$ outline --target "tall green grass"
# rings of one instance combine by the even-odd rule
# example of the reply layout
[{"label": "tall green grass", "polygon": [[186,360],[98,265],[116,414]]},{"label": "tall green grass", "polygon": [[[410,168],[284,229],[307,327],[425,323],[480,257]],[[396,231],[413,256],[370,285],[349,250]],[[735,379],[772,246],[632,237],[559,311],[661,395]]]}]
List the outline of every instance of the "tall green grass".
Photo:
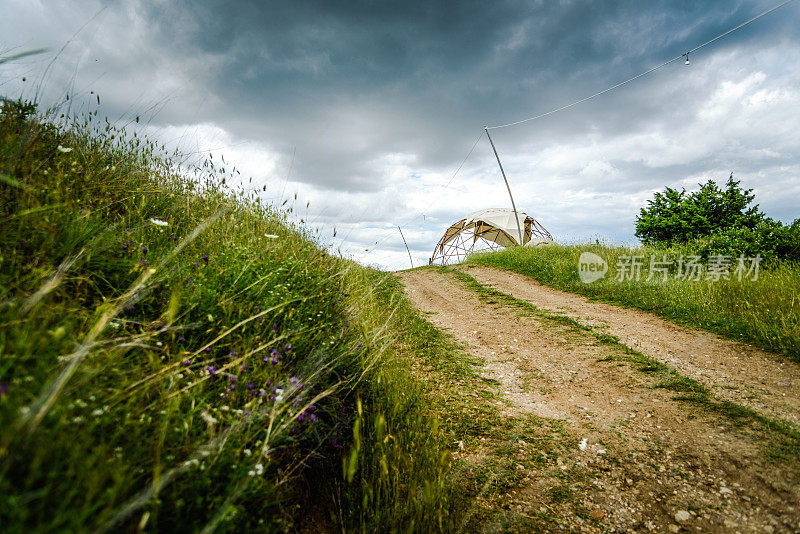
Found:
[{"label": "tall green grass", "polygon": [[[795,360],[800,360],[800,270],[797,264],[776,262],[766,267],[762,266],[757,281],[745,276],[740,282],[735,276],[727,280],[682,281],[675,278],[674,270],[666,281],[659,275],[648,281],[647,264],[651,255],[660,260],[665,254],[669,259],[693,255],[695,251],[679,247],[661,249],[652,247],[631,248],[594,245],[579,246],[519,247],[493,253],[470,256],[469,263],[493,266],[527,275],[546,285],[562,290],[582,294],[592,298],[651,311],[682,324],[707,329],[732,339],[748,342],[769,350],[783,354]],[[578,274],[578,262],[582,252],[593,252],[605,260],[611,269],[606,277],[590,284],[581,283]],[[644,256],[645,269],[640,279],[619,281],[610,273],[621,257]]]},{"label": "tall green grass", "polygon": [[428,386],[413,373],[410,361],[464,374],[468,367],[451,343],[414,314],[393,277],[327,254],[307,231],[288,222],[287,213],[262,203],[256,195],[225,185],[239,172],[212,158],[192,165],[148,140],[124,133],[92,112],[78,119],[38,116],[31,105],[5,101],[0,116],[0,521],[4,532],[102,531],[262,531],[329,528],[352,530],[446,530],[452,524],[452,493],[447,488],[449,430],[438,423]]}]

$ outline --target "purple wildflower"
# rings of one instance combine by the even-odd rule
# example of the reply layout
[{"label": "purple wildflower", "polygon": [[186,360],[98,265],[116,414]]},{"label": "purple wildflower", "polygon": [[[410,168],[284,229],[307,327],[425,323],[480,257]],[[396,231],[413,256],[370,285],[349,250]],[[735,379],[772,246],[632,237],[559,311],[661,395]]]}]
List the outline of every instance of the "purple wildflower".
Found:
[{"label": "purple wildflower", "polygon": [[191,360],[187,358],[183,360],[184,365],[187,366],[191,365]]},{"label": "purple wildflower", "polygon": [[232,357],[236,357],[237,355],[236,351],[235,350],[231,350],[230,352],[230,356]]},{"label": "purple wildflower", "polygon": [[272,348],[270,351],[270,355],[276,357],[280,355],[280,353],[276,348]]},{"label": "purple wildflower", "polygon": [[278,359],[279,358],[273,357],[270,359],[270,363],[274,365],[278,363]]},{"label": "purple wildflower", "polygon": [[246,389],[251,392],[255,390],[255,384],[251,382],[247,384]]},{"label": "purple wildflower", "polygon": [[276,400],[276,396],[275,395],[271,395],[269,398],[270,401],[273,402]]},{"label": "purple wildflower", "polygon": [[209,262],[209,256],[208,254],[204,254],[201,258],[205,263],[207,266]]},{"label": "purple wildflower", "polygon": [[148,247],[146,245],[142,245],[141,248],[142,253],[146,254],[148,251]]},{"label": "purple wildflower", "polygon": [[237,382],[238,379],[237,378],[235,375],[230,375],[229,378],[229,382],[233,383]]},{"label": "purple wildflower", "polygon": [[243,414],[245,417],[249,417],[251,414],[249,409],[246,409]]},{"label": "purple wildflower", "polygon": [[9,384],[0,382],[0,397],[2,397],[8,395],[10,388]]},{"label": "purple wildflower", "polygon": [[140,259],[139,261],[141,265],[146,267],[148,264],[146,260],[144,259]]},{"label": "purple wildflower", "polygon": [[178,342],[183,342],[185,341],[185,337],[182,336],[178,338]]},{"label": "purple wildflower", "polygon": [[206,369],[208,372],[212,377],[217,375],[217,369],[214,367],[216,366],[210,365],[212,366],[207,366]]},{"label": "purple wildflower", "polygon": [[127,244],[123,244],[122,246],[122,250],[128,250],[129,246]]},{"label": "purple wildflower", "polygon": [[200,268],[199,267],[199,263],[197,262],[195,262],[193,266],[196,269]]},{"label": "purple wildflower", "polygon": [[291,343],[288,343],[284,345],[284,351],[286,352],[290,352],[292,348],[292,347]]},{"label": "purple wildflower", "polygon": [[315,422],[317,419],[316,415],[314,414],[310,414],[309,417],[309,422]]},{"label": "purple wildflower", "polygon": [[171,238],[173,241],[177,241],[178,239],[179,238],[175,235],[172,235]]},{"label": "purple wildflower", "polygon": [[210,353],[211,351],[211,350],[210,346],[208,346],[203,349],[206,353]]}]

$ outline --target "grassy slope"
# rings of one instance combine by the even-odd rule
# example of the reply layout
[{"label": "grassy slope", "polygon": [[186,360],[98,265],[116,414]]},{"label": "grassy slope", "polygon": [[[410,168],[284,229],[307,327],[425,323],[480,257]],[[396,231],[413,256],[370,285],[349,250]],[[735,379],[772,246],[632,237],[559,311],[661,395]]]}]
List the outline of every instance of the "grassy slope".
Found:
[{"label": "grassy slope", "polygon": [[592,298],[651,311],[682,324],[707,329],[736,340],[749,342],[800,361],[800,267],[790,264],[778,264],[760,271],[757,281],[744,280],[702,281],[679,281],[672,278],[665,283],[659,278],[650,284],[643,280],[618,282],[610,276],[590,284],[583,284],[578,277],[578,259],[583,251],[594,252],[605,259],[609,266],[615,266],[619,256],[643,255],[646,263],[649,256],[675,258],[681,254],[690,255],[691,251],[676,249],[632,249],[587,245],[583,246],[509,249],[496,253],[474,255],[468,260],[473,263],[493,266],[531,276],[543,284],[562,290],[585,295]]},{"label": "grassy slope", "polygon": [[[209,160],[195,167],[178,166],[149,141],[126,135],[90,114],[66,128],[52,126],[18,105],[5,104],[0,120],[0,429],[0,521],[6,531],[154,530],[278,530],[336,525],[348,529],[449,529],[464,501],[448,484],[449,452],[455,435],[469,429],[474,413],[458,392],[475,380],[473,364],[445,337],[412,312],[395,278],[325,254],[304,231],[287,223],[284,214],[241,191],[231,191],[223,185],[236,171]],[[444,418],[443,403],[462,409]]]}]

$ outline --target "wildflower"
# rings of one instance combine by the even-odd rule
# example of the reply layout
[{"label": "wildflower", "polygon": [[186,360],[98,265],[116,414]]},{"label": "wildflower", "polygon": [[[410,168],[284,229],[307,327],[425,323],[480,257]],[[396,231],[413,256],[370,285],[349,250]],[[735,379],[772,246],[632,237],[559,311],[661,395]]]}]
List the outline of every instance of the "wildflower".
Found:
[{"label": "wildflower", "polygon": [[64,153],[68,153],[72,151],[72,148],[66,147],[61,146],[63,145],[58,145],[57,148],[58,151]]},{"label": "wildflower", "polygon": [[252,453],[253,452],[249,449],[244,449],[243,451],[244,455],[249,457]]},{"label": "wildflower", "polygon": [[195,262],[193,266],[196,269],[200,268],[199,267],[199,263],[197,262]]},{"label": "wildflower", "polygon": [[172,235],[171,238],[174,242],[177,242],[178,238],[176,235]]},{"label": "wildflower", "polygon": [[251,392],[255,390],[255,384],[251,382],[247,384],[246,389]]},{"label": "wildflower", "polygon": [[191,360],[187,358],[188,359],[184,359],[183,362],[185,366],[190,366],[191,364]]},{"label": "wildflower", "polygon": [[276,349],[274,348],[270,350],[270,355],[276,357],[280,356],[280,352]]},{"label": "wildflower", "polygon": [[229,378],[229,382],[234,383],[238,382],[237,381],[237,377],[234,375],[230,375]]},{"label": "wildflower", "polygon": [[185,337],[182,336],[178,338],[178,342],[183,342],[185,341]]},{"label": "wildflower", "polygon": [[146,267],[148,264],[146,260],[144,259],[140,259],[139,261],[142,266]]},{"label": "wildflower", "polygon": [[278,359],[277,357],[273,357],[270,359],[270,363],[274,365],[278,363]]},{"label": "wildflower", "polygon": [[309,422],[315,422],[317,419],[316,415],[314,414],[310,414],[309,417]]},{"label": "wildflower", "polygon": [[203,255],[201,258],[205,263],[207,266],[209,262],[209,255],[207,254],[203,254]]},{"label": "wildflower", "polygon": [[128,250],[129,248],[128,244],[123,244],[122,246],[122,250]]},{"label": "wildflower", "polygon": [[263,464],[259,463],[254,466],[254,469],[249,471],[248,474],[251,476],[261,476],[263,473],[264,469]]},{"label": "wildflower", "polygon": [[277,239],[279,236],[272,234],[264,234],[264,237],[271,239]]},{"label": "wildflower", "polygon": [[0,382],[0,399],[4,396],[8,395],[10,388],[9,384]]},{"label": "wildflower", "polygon": [[217,369],[214,367],[216,366],[210,365],[212,366],[207,366],[206,369],[210,376],[212,376],[212,377],[217,375]]},{"label": "wildflower", "polygon": [[211,351],[211,350],[210,346],[206,346],[203,350],[205,351],[203,352],[210,353]]},{"label": "wildflower", "polygon": [[293,346],[289,343],[288,343],[284,345],[284,351],[287,352],[291,351],[292,347]]},{"label": "wildflower", "polygon": [[237,354],[235,350],[231,350],[229,354],[232,357],[236,357],[237,355]]},{"label": "wildflower", "polygon": [[150,221],[153,224],[159,226],[168,226],[168,222],[155,218],[151,218]]},{"label": "wildflower", "polygon": [[148,251],[148,247],[146,245],[142,245],[141,248],[142,253],[146,254]]},{"label": "wildflower", "polygon": [[217,423],[217,419],[216,419],[206,412],[205,411],[201,413],[201,417],[209,424],[213,424]]}]

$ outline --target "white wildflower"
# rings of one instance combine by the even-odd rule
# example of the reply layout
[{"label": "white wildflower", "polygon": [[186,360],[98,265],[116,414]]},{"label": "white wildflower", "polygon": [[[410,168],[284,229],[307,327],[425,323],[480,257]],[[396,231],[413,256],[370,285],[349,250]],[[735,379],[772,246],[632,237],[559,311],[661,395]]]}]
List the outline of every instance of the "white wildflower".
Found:
[{"label": "white wildflower", "polygon": [[217,423],[217,419],[216,419],[212,416],[206,412],[205,411],[201,413],[201,417],[209,424],[213,424]]},{"label": "white wildflower", "polygon": [[64,153],[68,153],[72,151],[72,148],[64,147],[62,145],[58,145],[57,150],[60,152]]},{"label": "white wildflower", "polygon": [[155,218],[151,218],[150,221],[153,224],[159,226],[168,226],[169,224],[168,222]]},{"label": "white wildflower", "polygon": [[270,234],[264,234],[264,237],[271,239],[277,239],[279,237],[278,235]]},{"label": "white wildflower", "polygon": [[97,408],[92,412],[92,416],[97,417],[103,415],[104,411],[102,408]]},{"label": "white wildflower", "polygon": [[257,464],[256,464],[252,470],[248,471],[248,475],[251,476],[260,476],[262,475],[264,470],[263,465],[264,464],[259,463]]},{"label": "white wildflower", "polygon": [[244,455],[249,457],[252,453],[253,452],[249,449],[244,449],[243,451]]}]

